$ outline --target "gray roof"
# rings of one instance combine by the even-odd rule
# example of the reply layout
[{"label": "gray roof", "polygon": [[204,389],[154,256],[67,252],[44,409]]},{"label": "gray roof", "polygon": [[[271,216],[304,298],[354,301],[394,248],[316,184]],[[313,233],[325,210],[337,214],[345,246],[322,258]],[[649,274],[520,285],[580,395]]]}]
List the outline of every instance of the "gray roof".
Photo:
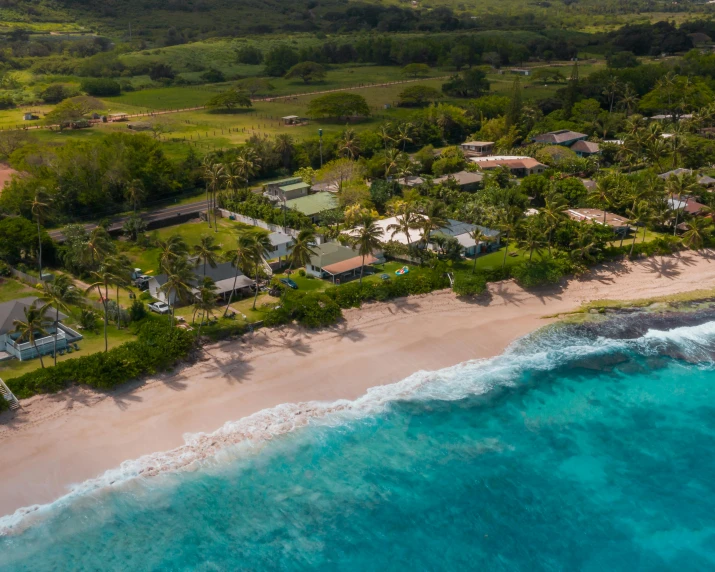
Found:
[{"label": "gray roof", "polygon": [[568,130],[560,130],[558,131],[550,132],[539,135],[533,138],[536,142],[545,143],[561,144],[580,139],[585,139],[588,135],[581,133],[575,132]]},{"label": "gray roof", "polygon": [[484,234],[490,237],[497,237],[501,234],[500,231],[481,226],[463,222],[452,219],[448,219],[449,226],[438,230],[443,234],[456,237],[472,232],[476,229],[478,229]]},{"label": "gray roof", "polygon": [[[206,266],[206,277],[210,277],[214,282],[218,283],[223,280],[235,278],[236,268],[231,262],[219,263],[214,269],[208,263]],[[194,270],[195,279],[191,281],[190,285],[196,287],[201,284],[204,276],[203,269],[203,263],[199,263]],[[152,278],[158,282],[159,286],[163,286],[167,281],[167,276],[164,272]],[[239,278],[244,275],[239,269],[238,274]]]},{"label": "gray roof", "polygon": [[453,178],[459,186],[464,186],[481,182],[484,176],[483,173],[465,171],[461,171],[456,173],[450,174],[434,179],[434,183],[440,184],[449,180],[449,178]]},{"label": "gray roof", "polygon": [[342,245],[336,242],[329,242],[313,247],[316,255],[310,257],[311,265],[320,268],[356,257],[358,254],[357,250]]},{"label": "gray roof", "polygon": [[[23,298],[17,299],[0,304],[0,334],[5,334],[14,331],[15,327],[13,323],[14,320],[25,320],[25,309],[34,305],[40,300],[35,295]],[[55,312],[54,308],[50,308],[51,312],[48,312],[47,316],[51,321],[55,316]],[[62,321],[68,316],[59,311],[59,320]]]},{"label": "gray roof", "polygon": [[278,246],[284,244],[289,244],[293,242],[293,238],[290,236],[281,232],[272,232],[268,237],[270,241],[273,246]]},{"label": "gray roof", "polygon": [[571,150],[578,152],[591,154],[595,154],[600,152],[600,147],[598,143],[581,140],[575,143],[571,146]]},{"label": "gray roof", "polygon": [[682,168],[679,168],[660,174],[659,177],[666,180],[671,176],[676,176],[688,174],[692,174],[694,172],[690,169]]}]

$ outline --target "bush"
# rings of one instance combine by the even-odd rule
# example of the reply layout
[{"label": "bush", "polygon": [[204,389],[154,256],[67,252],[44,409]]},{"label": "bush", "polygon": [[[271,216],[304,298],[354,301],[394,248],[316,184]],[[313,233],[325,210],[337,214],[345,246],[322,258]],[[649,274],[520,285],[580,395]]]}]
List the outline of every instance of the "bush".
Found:
[{"label": "bush", "polygon": [[167,369],[187,356],[193,345],[193,337],[190,333],[176,328],[169,330],[163,322],[145,321],[137,330],[137,340],[125,343],[107,352],[102,352],[60,362],[56,366],[37,370],[8,381],[8,385],[18,398],[23,399],[42,393],[54,393],[63,389],[74,383],[82,384],[97,389],[110,389],[140,376]]},{"label": "bush", "polygon": [[298,275],[301,277],[305,277],[306,275],[306,271],[302,268],[298,270]]},{"label": "bush", "polygon": [[147,316],[147,311],[146,307],[144,303],[138,299],[135,299],[132,304],[129,310],[129,315],[132,322],[138,322]]},{"label": "bush", "polygon": [[487,281],[484,275],[480,273],[459,272],[455,274],[454,279],[453,291],[459,296],[472,296],[481,294],[485,292],[487,288]]},{"label": "bush", "polygon": [[103,97],[120,95],[121,91],[121,87],[119,83],[111,79],[105,78],[84,78],[81,83],[81,90],[91,96]]},{"label": "bush", "polygon": [[0,276],[5,277],[9,277],[11,274],[11,269],[9,265],[5,262],[0,260]]},{"label": "bush", "polygon": [[546,257],[541,260],[535,261],[528,261],[514,266],[511,270],[512,275],[518,283],[525,288],[530,288],[544,285],[557,283],[565,276],[574,272],[575,269],[571,261],[565,258],[560,258]]}]

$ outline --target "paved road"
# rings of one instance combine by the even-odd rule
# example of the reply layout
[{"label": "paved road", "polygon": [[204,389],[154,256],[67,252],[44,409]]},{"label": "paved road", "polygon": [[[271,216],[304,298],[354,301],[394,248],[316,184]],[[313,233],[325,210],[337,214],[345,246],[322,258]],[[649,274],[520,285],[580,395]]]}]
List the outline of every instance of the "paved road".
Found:
[{"label": "paved road", "polygon": [[[202,211],[206,211],[206,200],[179,205],[173,205],[148,212],[139,214],[144,221],[148,223],[190,214],[197,214]],[[118,232],[130,216],[121,216],[111,220],[108,231]],[[49,236],[57,242],[64,242],[64,237],[60,229],[56,230],[48,231]],[[97,227],[97,223],[91,223],[84,225],[88,232]]]}]

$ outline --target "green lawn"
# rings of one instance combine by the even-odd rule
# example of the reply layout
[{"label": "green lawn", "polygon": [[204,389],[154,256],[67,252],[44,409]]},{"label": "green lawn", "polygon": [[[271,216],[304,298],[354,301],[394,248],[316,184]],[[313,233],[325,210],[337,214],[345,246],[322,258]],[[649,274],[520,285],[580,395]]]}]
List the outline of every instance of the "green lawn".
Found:
[{"label": "green lawn", "polygon": [[18,281],[12,278],[0,278],[0,303],[9,301],[38,294],[37,290]]},{"label": "green lawn", "polygon": [[[80,352],[67,353],[63,356],[58,356],[58,362],[98,352],[104,351],[104,340],[103,327],[99,327],[96,332],[82,331],[84,338],[78,342]],[[18,377],[41,367],[39,358],[26,361],[12,360],[5,362],[0,362],[0,378],[6,380]],[[133,334],[127,329],[117,330],[116,326],[110,324],[108,330],[108,344],[110,349],[135,338]],[[50,366],[54,359],[50,356],[42,356],[46,366]],[[77,326],[67,321],[71,328]]]}]

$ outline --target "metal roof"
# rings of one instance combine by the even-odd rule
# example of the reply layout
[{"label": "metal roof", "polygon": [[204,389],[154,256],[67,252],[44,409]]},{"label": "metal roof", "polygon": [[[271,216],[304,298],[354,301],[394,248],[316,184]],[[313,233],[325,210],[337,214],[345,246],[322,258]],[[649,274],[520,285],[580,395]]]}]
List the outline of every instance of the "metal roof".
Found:
[{"label": "metal roof", "polygon": [[307,183],[303,182],[299,182],[299,183],[290,184],[283,186],[279,187],[280,190],[285,192],[289,192],[295,190],[307,188],[309,189],[311,185]]},{"label": "metal roof", "polygon": [[335,195],[332,193],[324,191],[289,200],[285,202],[286,207],[296,210],[308,216],[315,215],[319,213],[337,208],[338,204]]},{"label": "metal roof", "polygon": [[[15,327],[13,323],[14,320],[25,320],[25,309],[34,306],[40,300],[35,295],[23,298],[17,299],[0,304],[0,334],[3,334],[14,331]],[[55,309],[50,307],[46,315],[49,320],[54,320],[56,313]],[[68,317],[60,311],[58,320],[62,321]]]}]

